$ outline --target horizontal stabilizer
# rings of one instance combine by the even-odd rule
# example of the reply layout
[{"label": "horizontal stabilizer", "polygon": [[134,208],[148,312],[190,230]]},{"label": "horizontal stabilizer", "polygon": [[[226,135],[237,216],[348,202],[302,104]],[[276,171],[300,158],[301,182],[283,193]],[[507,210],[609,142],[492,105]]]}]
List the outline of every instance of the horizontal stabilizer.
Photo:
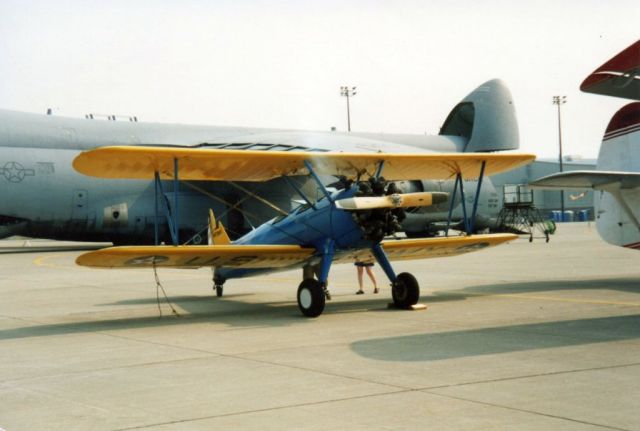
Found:
[{"label": "horizontal stabilizer", "polygon": [[531,188],[548,189],[578,189],[582,190],[586,189],[605,190],[608,186],[617,185],[622,189],[628,189],[640,187],[640,173],[630,172],[604,171],[588,171],[573,171],[554,174],[541,178],[530,183]]},{"label": "horizontal stabilizer", "polygon": [[[217,267],[244,268],[280,268],[304,264],[316,254],[316,250],[295,245],[215,245],[211,246],[139,246],[111,247],[83,254],[76,259],[77,265],[102,268],[172,267],[182,268]],[[382,241],[381,245],[390,260],[408,260],[452,256],[470,252],[497,245],[516,239],[517,235],[509,234],[480,235]],[[370,248],[336,252],[333,263],[352,263],[357,259],[361,261],[374,261]]]},{"label": "horizontal stabilizer", "polygon": [[355,197],[343,199],[336,201],[336,207],[345,210],[365,210],[381,208],[392,208],[421,207],[434,205],[446,202],[448,198],[448,193],[440,192],[419,192],[415,193],[395,194],[384,196],[377,196]]},{"label": "horizontal stabilizer", "polygon": [[360,175],[374,175],[381,162],[384,162],[383,176],[388,180],[441,179],[454,178],[459,173],[468,179],[478,178],[484,161],[485,165],[485,175],[491,175],[517,168],[533,161],[536,156],[528,154],[460,153],[351,153],[329,152],[319,153],[275,151],[195,149],[168,147],[119,146],[99,148],[83,152],[74,159],[73,166],[79,172],[86,175],[103,178],[153,179],[156,172],[164,179],[173,179],[175,162],[179,165],[179,178],[185,180],[240,181],[265,181],[282,176],[309,175],[306,162],[319,174],[354,178]]},{"label": "horizontal stabilizer", "polygon": [[640,100],[640,39],[598,68],[583,81],[580,87],[581,91],[591,93],[624,98],[629,99]]}]

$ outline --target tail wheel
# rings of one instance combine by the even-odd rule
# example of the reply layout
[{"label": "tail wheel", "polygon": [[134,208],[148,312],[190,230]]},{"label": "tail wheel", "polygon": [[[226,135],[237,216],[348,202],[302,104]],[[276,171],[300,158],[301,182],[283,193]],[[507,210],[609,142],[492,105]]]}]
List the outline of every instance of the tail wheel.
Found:
[{"label": "tail wheel", "polygon": [[300,311],[307,317],[317,317],[323,312],[325,304],[325,292],[320,282],[314,279],[308,278],[303,280],[299,286],[297,293],[297,300]]},{"label": "tail wheel", "polygon": [[395,306],[399,308],[408,308],[417,303],[420,295],[419,285],[415,277],[409,273],[402,273],[397,276],[396,280],[392,285],[392,296]]}]

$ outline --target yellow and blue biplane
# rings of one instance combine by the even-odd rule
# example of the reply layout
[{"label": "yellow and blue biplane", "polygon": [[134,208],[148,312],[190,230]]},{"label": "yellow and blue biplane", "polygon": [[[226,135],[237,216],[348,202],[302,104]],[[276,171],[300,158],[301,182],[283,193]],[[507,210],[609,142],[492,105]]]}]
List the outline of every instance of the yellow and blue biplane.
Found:
[{"label": "yellow and blue biplane", "polygon": [[[400,308],[409,308],[418,302],[420,293],[418,281],[409,273],[396,274],[390,261],[459,255],[514,240],[518,236],[511,234],[490,234],[472,235],[480,187],[485,176],[513,169],[533,161],[535,156],[526,154],[466,153],[312,153],[268,151],[187,149],[172,147],[117,146],[99,148],[81,153],[74,161],[74,169],[86,175],[105,178],[149,179],[155,181],[156,209],[163,206],[174,245],[159,245],[156,215],[156,246],[111,247],[83,254],[77,258],[77,264],[90,267],[113,268],[165,267],[184,268],[213,267],[216,293],[221,297],[225,281],[231,279],[301,268],[303,276],[297,292],[297,303],[304,316],[317,317],[323,312],[326,299],[330,299],[327,282],[332,263],[377,261],[391,282],[393,303]],[[179,245],[178,188],[180,180],[235,181],[266,181],[283,176],[305,203],[286,215],[275,218],[232,242],[220,223],[210,218],[211,245],[202,246]],[[457,193],[463,206],[465,235],[440,237],[417,239],[384,239],[398,231],[404,208],[430,205],[450,200],[450,216]],[[434,192],[399,194],[392,181],[416,179],[456,179],[452,196]],[[317,201],[304,193],[290,177],[311,175],[323,197]],[[466,205],[463,179],[477,179],[476,198],[469,209]],[[321,174],[340,178],[340,188],[328,189],[320,179]],[[165,196],[162,183],[168,180],[174,182],[173,204]]]}]

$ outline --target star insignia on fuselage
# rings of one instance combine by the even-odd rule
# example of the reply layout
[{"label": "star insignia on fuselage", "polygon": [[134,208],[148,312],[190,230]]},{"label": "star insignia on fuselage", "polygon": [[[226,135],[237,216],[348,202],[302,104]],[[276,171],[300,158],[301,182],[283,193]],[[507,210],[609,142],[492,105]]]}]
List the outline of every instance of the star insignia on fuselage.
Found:
[{"label": "star insignia on fuselage", "polygon": [[18,162],[7,162],[0,170],[0,175],[3,175],[6,180],[13,183],[18,183],[24,180],[26,176],[35,176],[35,169],[26,169],[23,165]]}]

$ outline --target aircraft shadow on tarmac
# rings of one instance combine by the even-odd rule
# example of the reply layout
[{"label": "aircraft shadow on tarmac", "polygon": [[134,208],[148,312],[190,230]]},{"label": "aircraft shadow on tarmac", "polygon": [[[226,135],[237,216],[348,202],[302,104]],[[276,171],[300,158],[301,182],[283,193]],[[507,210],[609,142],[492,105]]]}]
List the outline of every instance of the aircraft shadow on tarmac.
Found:
[{"label": "aircraft shadow on tarmac", "polygon": [[538,292],[543,292],[569,290],[610,290],[636,293],[640,294],[640,278],[634,277],[627,278],[579,280],[567,280],[524,282],[471,286],[463,289],[450,292],[443,292],[444,297],[449,293],[456,295],[463,295],[473,296],[479,294],[512,294]]},{"label": "aircraft shadow on tarmac", "polygon": [[619,316],[505,326],[394,337],[365,340],[352,343],[351,347],[354,352],[366,358],[387,361],[430,361],[543,349],[563,347],[628,340],[640,338],[640,315]]},{"label": "aircraft shadow on tarmac", "polygon": [[[636,339],[640,338],[640,315],[617,316],[505,326],[374,339],[355,342],[350,346],[359,355],[372,359],[390,361],[430,361],[549,348],[573,346]],[[568,290],[613,290],[640,294],[640,279],[636,278],[550,281],[473,286],[453,291],[437,292],[425,301],[431,303],[486,295],[519,294]]]},{"label": "aircraft shadow on tarmac", "polygon": [[[640,338],[640,319],[636,316],[604,318],[499,327],[466,331],[416,335],[358,342],[353,345],[353,349],[363,355],[385,360],[422,361],[540,348],[565,346],[623,339]],[[250,302],[251,294],[228,294],[219,299],[211,296],[171,296],[170,300],[180,311],[180,317],[172,316],[165,302],[161,301],[164,317],[160,319],[158,313],[151,315],[148,307],[143,309],[141,317],[128,317],[137,311],[120,307],[125,306],[143,306],[154,305],[158,302],[154,296],[99,305],[105,307],[117,307],[127,317],[102,319],[99,312],[78,315],[79,321],[49,324],[37,324],[23,327],[0,330],[0,339],[14,339],[67,334],[207,323],[214,323],[236,327],[273,327],[306,324],[312,324],[316,321],[301,316],[295,301]],[[458,301],[481,295],[526,293],[557,290],[607,289],[640,293],[640,279],[624,278],[578,281],[552,281],[473,286],[458,290],[437,292],[422,298],[425,303]],[[388,292],[384,291],[372,299],[364,298],[344,299],[352,295],[337,294],[325,311],[325,315],[379,311],[404,313],[400,310],[386,309],[390,300]],[[425,348],[403,353],[403,346],[425,345]],[[570,336],[571,328],[579,332],[578,336]],[[610,321],[617,324],[609,325]]]},{"label": "aircraft shadow on tarmac", "polygon": [[[49,324],[39,324],[23,327],[0,330],[0,340],[106,331],[208,323],[227,325],[233,327],[274,327],[301,324],[311,324],[315,321],[301,315],[295,302],[291,301],[269,302],[249,302],[240,298],[251,297],[253,294],[226,294],[223,298],[218,299],[211,296],[169,296],[170,301],[178,310],[180,316],[171,315],[171,308],[161,299],[162,315],[161,319],[156,307],[154,315],[150,315],[150,309],[145,307],[143,317],[129,317],[102,319],[99,312],[78,315],[79,321]],[[386,310],[391,298],[384,295],[377,295],[375,299],[344,300],[344,294],[341,299],[332,301],[323,315],[381,310]],[[99,305],[106,307],[112,306],[151,305],[155,306],[157,302],[156,296],[120,301],[113,303]],[[124,313],[131,315],[137,311],[119,308]]]}]

